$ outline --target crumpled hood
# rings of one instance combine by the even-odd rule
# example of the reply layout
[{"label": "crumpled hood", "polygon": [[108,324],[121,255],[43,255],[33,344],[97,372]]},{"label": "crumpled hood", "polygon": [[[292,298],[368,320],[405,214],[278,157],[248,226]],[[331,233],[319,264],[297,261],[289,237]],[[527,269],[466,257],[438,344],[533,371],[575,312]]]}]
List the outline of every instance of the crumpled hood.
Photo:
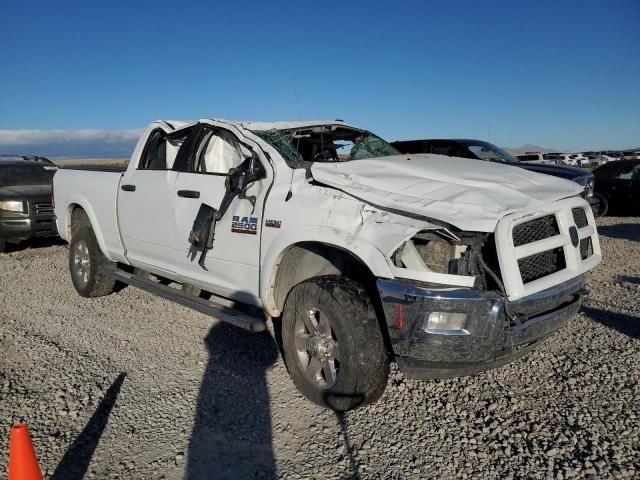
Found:
[{"label": "crumpled hood", "polygon": [[443,221],[465,231],[493,232],[500,218],[510,213],[547,204],[556,200],[579,194],[583,188],[574,182],[502,164],[430,154],[392,156],[336,163],[314,163],[310,170],[315,181],[338,189],[380,208]]}]

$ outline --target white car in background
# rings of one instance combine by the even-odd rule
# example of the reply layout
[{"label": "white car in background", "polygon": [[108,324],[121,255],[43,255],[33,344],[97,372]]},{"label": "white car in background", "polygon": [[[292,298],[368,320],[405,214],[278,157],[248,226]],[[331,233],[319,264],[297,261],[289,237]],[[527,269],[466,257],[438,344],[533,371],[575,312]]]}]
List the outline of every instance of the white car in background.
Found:
[{"label": "white car in background", "polygon": [[528,152],[517,156],[518,159],[523,162],[541,164],[563,164],[563,159],[561,155],[554,152],[550,153],[532,152]]},{"label": "white car in background", "polygon": [[620,153],[612,151],[603,151],[605,152],[600,152],[600,157],[605,161],[603,162],[608,163],[612,161],[620,160],[622,158],[621,157]]},{"label": "white car in background", "polygon": [[530,163],[538,163],[542,164],[547,163],[551,163],[545,158],[545,154],[538,152],[527,152],[522,155],[517,155],[517,157],[520,161]]},{"label": "white car in background", "polygon": [[581,166],[585,164],[584,162],[585,158],[583,154],[581,153],[571,153],[567,155],[568,159],[567,160],[567,164],[573,166]]}]

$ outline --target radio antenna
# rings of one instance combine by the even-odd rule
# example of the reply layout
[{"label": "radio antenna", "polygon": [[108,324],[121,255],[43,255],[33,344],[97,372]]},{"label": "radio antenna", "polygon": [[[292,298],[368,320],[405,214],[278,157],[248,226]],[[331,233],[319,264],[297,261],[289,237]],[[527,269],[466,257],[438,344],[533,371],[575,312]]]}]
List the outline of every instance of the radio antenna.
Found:
[{"label": "radio antenna", "polygon": [[297,108],[298,112],[299,121],[302,121],[301,107],[300,100],[298,93],[297,87],[295,85],[294,87],[294,91],[296,103]]}]

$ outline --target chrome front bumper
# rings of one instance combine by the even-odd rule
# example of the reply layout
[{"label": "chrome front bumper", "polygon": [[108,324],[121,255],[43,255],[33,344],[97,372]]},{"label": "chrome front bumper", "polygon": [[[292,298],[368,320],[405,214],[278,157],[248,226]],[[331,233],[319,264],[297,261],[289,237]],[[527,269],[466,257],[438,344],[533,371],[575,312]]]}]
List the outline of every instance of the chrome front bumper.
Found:
[{"label": "chrome front bumper", "polygon": [[[389,337],[397,363],[405,374],[413,378],[443,378],[473,374],[508,363],[534,348],[540,341],[559,329],[578,312],[582,299],[584,280],[582,275],[559,285],[508,303],[496,292],[480,292],[467,288],[437,288],[404,281],[379,279],[377,284],[384,311]],[[464,313],[466,317],[463,328],[456,330],[427,331],[426,322],[432,312]]]}]

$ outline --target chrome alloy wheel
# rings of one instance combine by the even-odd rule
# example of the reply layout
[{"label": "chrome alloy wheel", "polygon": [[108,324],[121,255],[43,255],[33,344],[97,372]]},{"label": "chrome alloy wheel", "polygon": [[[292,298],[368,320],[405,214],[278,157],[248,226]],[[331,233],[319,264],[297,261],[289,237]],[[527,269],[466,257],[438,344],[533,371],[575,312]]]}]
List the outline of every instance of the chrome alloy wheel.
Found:
[{"label": "chrome alloy wheel", "polygon": [[84,285],[88,285],[91,265],[90,256],[88,247],[85,241],[81,239],[75,246],[73,253],[73,268],[76,279]]},{"label": "chrome alloy wheel", "polygon": [[298,362],[308,381],[318,388],[329,389],[335,385],[340,367],[340,357],[337,339],[328,319],[321,311],[314,307],[306,306],[298,311],[295,322],[294,338]]}]

